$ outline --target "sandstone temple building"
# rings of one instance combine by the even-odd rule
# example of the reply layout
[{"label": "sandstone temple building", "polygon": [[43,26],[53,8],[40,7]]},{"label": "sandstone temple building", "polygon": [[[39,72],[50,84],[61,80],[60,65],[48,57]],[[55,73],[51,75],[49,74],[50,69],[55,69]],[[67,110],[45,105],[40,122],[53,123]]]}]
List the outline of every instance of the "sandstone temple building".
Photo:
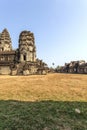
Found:
[{"label": "sandstone temple building", "polygon": [[78,61],[72,61],[69,63],[65,63],[65,65],[63,66],[58,67],[56,70],[56,72],[63,73],[73,73],[77,74],[75,73],[82,74],[87,74],[87,62],[83,61],[85,60],[82,60]]},{"label": "sandstone temple building", "polygon": [[0,35],[0,74],[15,75],[22,75],[39,74],[46,74],[48,69],[47,64],[43,62],[43,61],[36,58],[36,49],[34,35],[32,32],[28,31],[22,31],[19,36],[19,45],[18,49],[14,50],[12,48],[12,44],[11,40],[10,35],[7,29],[4,29]]}]

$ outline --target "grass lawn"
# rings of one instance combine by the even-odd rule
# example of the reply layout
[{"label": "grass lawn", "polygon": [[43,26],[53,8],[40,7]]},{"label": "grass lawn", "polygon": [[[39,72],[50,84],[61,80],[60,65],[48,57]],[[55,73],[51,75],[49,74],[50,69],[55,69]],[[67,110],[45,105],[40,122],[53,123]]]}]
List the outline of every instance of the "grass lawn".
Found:
[{"label": "grass lawn", "polygon": [[63,74],[47,74],[49,75],[19,76],[0,76],[0,130],[87,130],[87,75]]}]

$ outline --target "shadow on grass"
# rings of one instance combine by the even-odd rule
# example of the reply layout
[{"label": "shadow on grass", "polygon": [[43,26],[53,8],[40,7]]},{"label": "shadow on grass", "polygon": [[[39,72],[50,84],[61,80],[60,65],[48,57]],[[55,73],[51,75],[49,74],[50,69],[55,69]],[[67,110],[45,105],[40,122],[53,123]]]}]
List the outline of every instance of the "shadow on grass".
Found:
[{"label": "shadow on grass", "polygon": [[[1,100],[0,103],[0,130],[87,130],[87,102],[74,102],[52,101],[41,101],[31,102],[17,101],[11,100],[5,101]],[[76,111],[76,109],[78,109],[81,111]]]}]

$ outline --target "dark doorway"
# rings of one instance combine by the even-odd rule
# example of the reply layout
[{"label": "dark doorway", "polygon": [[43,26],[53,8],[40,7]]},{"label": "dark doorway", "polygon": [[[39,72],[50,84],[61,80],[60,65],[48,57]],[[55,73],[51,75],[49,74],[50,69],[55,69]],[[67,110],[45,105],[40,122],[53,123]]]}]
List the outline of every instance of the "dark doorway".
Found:
[{"label": "dark doorway", "polygon": [[24,55],[24,61],[26,61],[26,55]]}]

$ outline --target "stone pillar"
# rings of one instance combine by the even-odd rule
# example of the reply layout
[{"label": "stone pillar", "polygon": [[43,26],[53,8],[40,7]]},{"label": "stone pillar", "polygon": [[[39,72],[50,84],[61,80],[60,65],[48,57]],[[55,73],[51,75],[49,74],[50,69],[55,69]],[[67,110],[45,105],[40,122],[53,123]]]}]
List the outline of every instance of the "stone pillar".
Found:
[{"label": "stone pillar", "polygon": [[30,54],[30,61],[33,61],[33,55],[31,51]]},{"label": "stone pillar", "polygon": [[36,52],[33,53],[33,59],[35,63],[36,60]]},{"label": "stone pillar", "polygon": [[23,56],[23,54],[20,54],[20,62],[23,62],[24,61]]},{"label": "stone pillar", "polygon": [[30,61],[29,58],[30,60],[29,53],[30,52],[27,52],[26,59],[26,61]]}]

